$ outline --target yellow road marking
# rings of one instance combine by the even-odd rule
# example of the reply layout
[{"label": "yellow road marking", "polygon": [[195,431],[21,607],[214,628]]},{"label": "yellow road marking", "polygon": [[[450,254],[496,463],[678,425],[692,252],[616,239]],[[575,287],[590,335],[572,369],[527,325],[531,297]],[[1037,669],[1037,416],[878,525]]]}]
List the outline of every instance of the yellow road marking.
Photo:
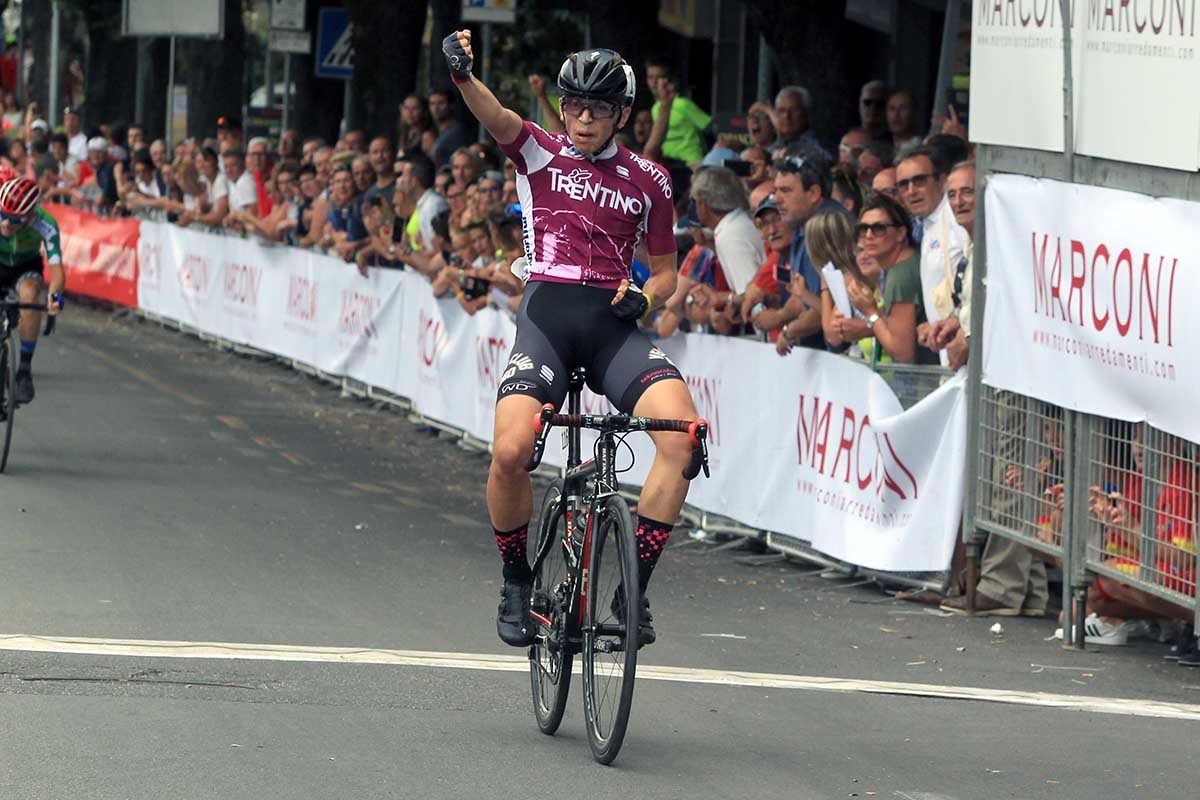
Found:
[{"label": "yellow road marking", "polygon": [[165,394],[197,407],[203,407],[209,405],[206,401],[188,393],[170,386],[154,377],[145,371],[124,362],[99,349],[80,343],[75,344],[79,349],[128,374],[147,385]]}]

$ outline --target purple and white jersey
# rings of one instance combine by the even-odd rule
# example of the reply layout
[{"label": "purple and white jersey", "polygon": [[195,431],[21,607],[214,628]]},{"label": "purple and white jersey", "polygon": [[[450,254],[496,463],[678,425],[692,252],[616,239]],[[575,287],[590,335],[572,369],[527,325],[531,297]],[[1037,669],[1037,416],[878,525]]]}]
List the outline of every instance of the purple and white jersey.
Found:
[{"label": "purple and white jersey", "polygon": [[516,140],[500,149],[516,164],[516,182],[523,218],[524,248],[530,280],[594,284],[614,288],[623,279],[629,278],[634,252],[644,236],[650,256],[674,253],[672,191],[669,176],[661,166],[613,143],[592,161],[576,151],[565,133],[550,134],[534,123],[526,122]]}]

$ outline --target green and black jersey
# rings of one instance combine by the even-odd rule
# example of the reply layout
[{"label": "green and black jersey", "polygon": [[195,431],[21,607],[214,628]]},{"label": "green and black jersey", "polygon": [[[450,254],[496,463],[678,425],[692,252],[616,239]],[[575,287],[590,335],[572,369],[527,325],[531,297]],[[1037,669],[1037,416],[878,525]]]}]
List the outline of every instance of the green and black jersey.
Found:
[{"label": "green and black jersey", "polygon": [[41,249],[44,245],[48,264],[57,265],[62,264],[60,237],[57,223],[53,216],[39,206],[27,224],[22,227],[11,236],[5,237],[0,234],[0,268],[10,268],[41,259]]}]

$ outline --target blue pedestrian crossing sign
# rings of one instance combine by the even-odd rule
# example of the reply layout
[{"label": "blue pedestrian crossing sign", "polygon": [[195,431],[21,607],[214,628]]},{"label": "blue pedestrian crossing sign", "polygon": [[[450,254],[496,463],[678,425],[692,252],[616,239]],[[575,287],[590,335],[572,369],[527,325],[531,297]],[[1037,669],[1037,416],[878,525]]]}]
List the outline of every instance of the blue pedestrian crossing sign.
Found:
[{"label": "blue pedestrian crossing sign", "polygon": [[315,73],[318,78],[326,78],[347,80],[352,78],[354,54],[351,23],[347,12],[340,7],[320,8],[319,15],[315,64]]}]

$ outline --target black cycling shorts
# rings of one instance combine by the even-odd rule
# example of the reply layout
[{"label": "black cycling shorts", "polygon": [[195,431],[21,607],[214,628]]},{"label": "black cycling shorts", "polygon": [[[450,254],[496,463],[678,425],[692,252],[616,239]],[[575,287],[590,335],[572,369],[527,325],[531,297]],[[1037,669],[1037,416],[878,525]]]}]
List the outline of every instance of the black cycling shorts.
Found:
[{"label": "black cycling shorts", "polygon": [[35,280],[44,287],[45,283],[43,275],[43,260],[39,257],[34,259],[30,259],[12,266],[0,266],[0,299],[24,280],[28,279]]},{"label": "black cycling shorts", "polygon": [[587,385],[596,393],[606,396],[620,412],[631,413],[646,389],[662,379],[682,379],[680,372],[664,353],[631,321],[620,320],[612,313],[611,302],[616,292],[610,289],[575,284],[534,281],[527,286],[518,311],[516,339],[498,390],[498,400],[513,394],[530,396],[561,409],[568,390],[569,372],[580,367],[587,369]]}]

